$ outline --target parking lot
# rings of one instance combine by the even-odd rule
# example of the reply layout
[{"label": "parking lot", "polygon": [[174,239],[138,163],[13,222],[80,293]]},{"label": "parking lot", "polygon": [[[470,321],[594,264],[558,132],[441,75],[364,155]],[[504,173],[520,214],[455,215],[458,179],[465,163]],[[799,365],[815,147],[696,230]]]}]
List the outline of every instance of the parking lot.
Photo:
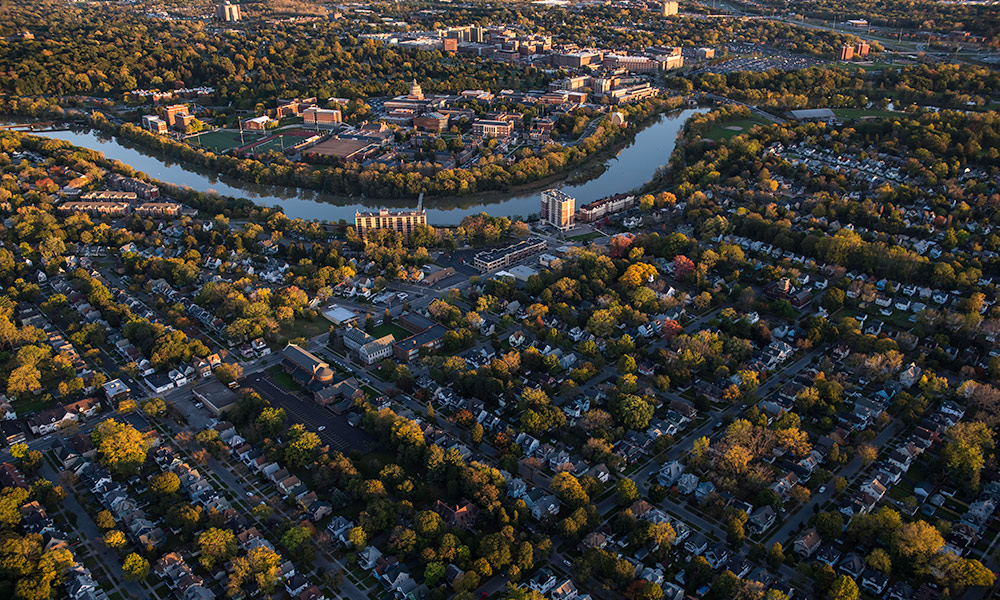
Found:
[{"label": "parking lot", "polygon": [[[305,399],[299,394],[289,392],[272,381],[266,373],[254,373],[244,378],[242,385],[251,387],[274,406],[284,408],[291,421],[301,423],[318,434],[322,441],[330,446],[331,450],[339,451],[346,454],[356,449],[362,452],[370,452],[374,441],[365,431],[349,424],[345,415],[338,415],[310,400]],[[325,426],[323,432],[318,429]]]}]

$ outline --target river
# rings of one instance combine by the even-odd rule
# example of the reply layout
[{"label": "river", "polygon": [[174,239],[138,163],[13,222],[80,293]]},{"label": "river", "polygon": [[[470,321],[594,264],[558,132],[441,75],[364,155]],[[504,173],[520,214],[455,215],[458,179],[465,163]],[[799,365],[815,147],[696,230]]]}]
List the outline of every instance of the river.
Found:
[{"label": "river", "polygon": [[[77,146],[102,152],[106,157],[119,160],[155,179],[205,192],[215,192],[226,196],[246,198],[260,205],[279,207],[291,218],[353,221],[355,211],[376,209],[383,206],[393,208],[415,207],[417,200],[344,197],[301,188],[252,184],[155,155],[132,143],[91,130],[35,132],[31,134],[67,141]],[[577,199],[577,207],[604,197],[637,188],[652,178],[658,168],[667,162],[686,120],[705,109],[687,109],[662,115],[638,133],[633,141],[605,163],[605,170],[596,178],[574,185],[562,185],[560,189]],[[515,194],[488,193],[458,198],[425,198],[424,203],[429,225],[457,225],[464,216],[486,212],[494,216],[525,216],[539,211],[541,194],[540,190]]]}]

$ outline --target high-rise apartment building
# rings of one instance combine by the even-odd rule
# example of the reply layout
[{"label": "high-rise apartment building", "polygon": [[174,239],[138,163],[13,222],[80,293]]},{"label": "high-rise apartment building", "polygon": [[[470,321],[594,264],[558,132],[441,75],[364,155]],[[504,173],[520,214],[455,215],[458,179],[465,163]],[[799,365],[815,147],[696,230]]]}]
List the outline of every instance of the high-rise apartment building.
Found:
[{"label": "high-rise apartment building", "polygon": [[542,221],[551,225],[561,230],[571,229],[575,223],[575,198],[571,197],[560,190],[554,189],[542,191],[540,216]]},{"label": "high-rise apartment building", "polygon": [[379,229],[390,229],[408,236],[418,225],[426,225],[426,211],[419,208],[411,210],[395,210],[381,209],[377,212],[356,212],[355,221],[355,228],[358,234],[365,238],[368,231]]},{"label": "high-rise apartment building", "polygon": [[853,59],[855,47],[854,46],[848,45],[844,45],[841,49],[839,59],[842,61],[850,61]]},{"label": "high-rise apartment building", "polygon": [[867,59],[870,52],[870,44],[865,41],[859,41],[855,47],[855,56],[861,59]]},{"label": "high-rise apartment building", "polygon": [[672,16],[678,14],[678,2],[674,1],[664,0],[661,5],[661,16]]},{"label": "high-rise apartment building", "polygon": [[241,7],[237,4],[232,4],[227,0],[223,4],[217,5],[215,10],[216,18],[221,21],[228,22],[237,22],[242,20]]}]

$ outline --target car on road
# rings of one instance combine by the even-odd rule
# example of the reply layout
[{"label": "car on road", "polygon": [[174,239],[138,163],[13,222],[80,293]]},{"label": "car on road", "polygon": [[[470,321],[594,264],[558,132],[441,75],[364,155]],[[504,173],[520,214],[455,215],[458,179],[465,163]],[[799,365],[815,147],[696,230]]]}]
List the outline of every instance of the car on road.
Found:
[{"label": "car on road", "polygon": [[193,405],[197,408],[203,408],[203,406],[204,406],[202,402],[197,402]]},{"label": "car on road", "polygon": [[321,425],[318,427],[318,431],[322,432],[323,431],[327,428],[326,427],[325,425]]},{"label": "car on road", "polygon": [[827,486],[823,485],[819,487],[818,492],[819,494],[825,493],[826,489],[826,487]]},{"label": "car on road", "polygon": [[565,559],[564,558],[563,563],[566,567],[571,567],[572,565],[571,561],[569,559]]},{"label": "car on road", "polygon": [[253,495],[254,494],[250,491],[246,491],[245,493],[247,497],[252,497]]}]

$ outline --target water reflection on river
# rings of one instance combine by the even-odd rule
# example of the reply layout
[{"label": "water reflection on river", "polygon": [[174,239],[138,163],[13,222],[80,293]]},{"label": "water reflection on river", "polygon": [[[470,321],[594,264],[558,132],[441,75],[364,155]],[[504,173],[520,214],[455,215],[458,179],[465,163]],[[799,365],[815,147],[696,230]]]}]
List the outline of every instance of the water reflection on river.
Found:
[{"label": "water reflection on river", "polygon": [[[244,197],[262,205],[279,207],[291,218],[352,221],[356,210],[368,210],[382,206],[393,208],[414,207],[417,199],[386,199],[337,196],[300,188],[251,184],[152,154],[130,142],[86,131],[36,132],[41,136],[68,141],[78,146],[102,152],[106,157],[119,160],[160,181],[189,187],[202,192],[213,191],[227,196]],[[689,109],[664,115],[637,134],[633,142],[608,161],[602,174],[595,179],[575,185],[564,185],[562,189],[577,199],[577,206],[638,187],[653,177],[658,168],[667,162],[685,121],[702,109]],[[495,193],[456,198],[424,198],[430,225],[455,225],[465,216],[485,211],[494,216],[525,216],[539,210],[541,190],[516,195]]]}]

